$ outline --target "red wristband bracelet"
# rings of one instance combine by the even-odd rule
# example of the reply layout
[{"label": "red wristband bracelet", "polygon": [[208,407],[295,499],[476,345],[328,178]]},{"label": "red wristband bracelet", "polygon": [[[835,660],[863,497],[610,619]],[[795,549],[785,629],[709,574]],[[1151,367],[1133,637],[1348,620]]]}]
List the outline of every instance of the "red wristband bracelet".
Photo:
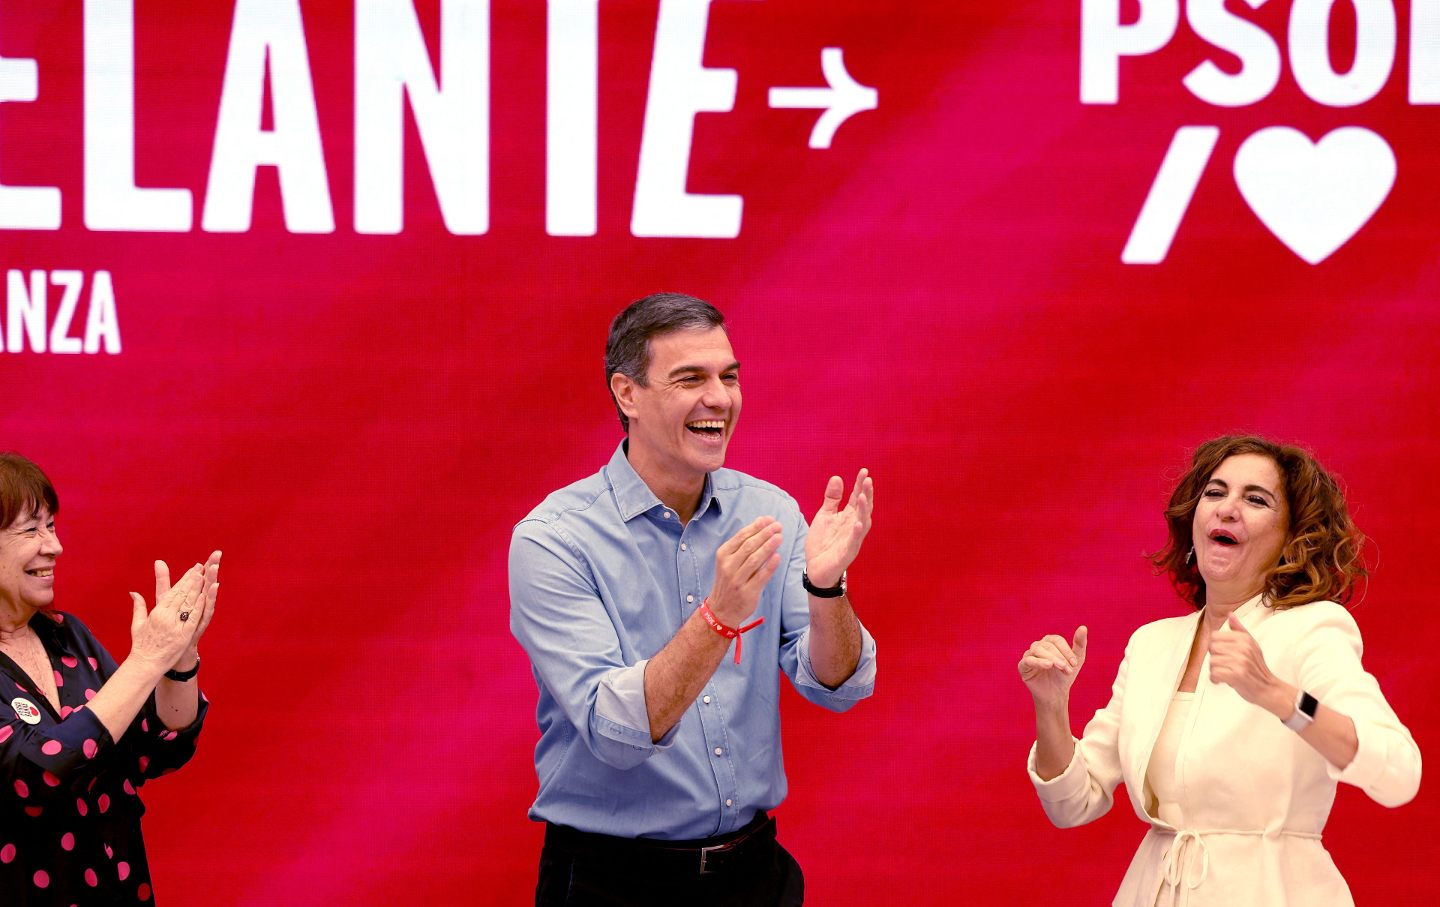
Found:
[{"label": "red wristband bracelet", "polygon": [[741,635],[746,632],[764,623],[765,619],[763,616],[737,629],[726,626],[715,616],[709,605],[708,596],[700,605],[699,610],[706,623],[718,634],[728,639],[736,639],[734,663],[739,664],[741,659],[742,643]]}]

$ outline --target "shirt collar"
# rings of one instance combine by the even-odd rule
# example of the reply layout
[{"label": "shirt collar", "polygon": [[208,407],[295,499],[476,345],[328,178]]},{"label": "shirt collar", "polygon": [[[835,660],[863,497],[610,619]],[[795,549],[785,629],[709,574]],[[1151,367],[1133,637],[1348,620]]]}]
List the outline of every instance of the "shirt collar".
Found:
[{"label": "shirt collar", "polygon": [[1258,611],[1262,611],[1267,609],[1266,594],[1262,591],[1254,596],[1238,607],[1232,613],[1244,623],[1249,616],[1254,614]]},{"label": "shirt collar", "polygon": [[[1254,614],[1268,610],[1265,593],[1262,591],[1243,603],[1235,607],[1231,613],[1235,617],[1248,627]],[[1204,614],[1204,608],[1197,610],[1197,616]]]},{"label": "shirt collar", "polygon": [[[607,477],[613,492],[618,509],[623,521],[628,522],[636,516],[657,508],[668,509],[636,472],[629,462],[627,455],[628,438],[619,444],[606,469]],[[707,474],[695,516],[702,516],[713,505],[718,513],[722,509],[720,496],[715,489],[714,474]]]},{"label": "shirt collar", "polygon": [[53,609],[43,609],[38,611],[30,618],[29,625],[41,639],[47,650],[54,649],[71,654],[66,634],[60,630],[65,618],[62,613]]}]

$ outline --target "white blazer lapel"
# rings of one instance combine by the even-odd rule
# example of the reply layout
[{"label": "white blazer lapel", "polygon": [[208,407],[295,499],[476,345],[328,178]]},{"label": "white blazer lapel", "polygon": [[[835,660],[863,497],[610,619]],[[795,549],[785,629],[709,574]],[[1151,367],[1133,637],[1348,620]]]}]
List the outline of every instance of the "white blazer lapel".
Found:
[{"label": "white blazer lapel", "polygon": [[1132,698],[1126,709],[1130,732],[1128,743],[1122,756],[1122,773],[1133,804],[1140,815],[1147,815],[1144,790],[1149,761],[1169,707],[1183,674],[1200,616],[1199,610],[1193,616],[1165,623],[1152,651],[1145,653],[1151,657],[1136,660],[1127,683],[1127,698]]}]

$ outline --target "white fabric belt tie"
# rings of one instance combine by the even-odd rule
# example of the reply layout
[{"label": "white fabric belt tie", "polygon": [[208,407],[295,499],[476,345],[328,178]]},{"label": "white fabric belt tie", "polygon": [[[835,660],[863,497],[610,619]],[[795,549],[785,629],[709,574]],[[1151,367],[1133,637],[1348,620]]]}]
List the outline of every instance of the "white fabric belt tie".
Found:
[{"label": "white fabric belt tie", "polygon": [[[1240,830],[1218,829],[1201,830],[1189,829],[1172,831],[1156,828],[1162,833],[1174,833],[1174,839],[1162,858],[1161,866],[1165,884],[1178,889],[1182,881],[1187,889],[1194,890],[1202,884],[1208,875],[1209,857],[1205,836],[1214,835],[1265,836],[1269,833],[1264,830]],[[1282,835],[1317,840],[1321,840],[1322,834],[1281,829],[1277,834]],[[1195,868],[1198,861],[1198,876]]]}]

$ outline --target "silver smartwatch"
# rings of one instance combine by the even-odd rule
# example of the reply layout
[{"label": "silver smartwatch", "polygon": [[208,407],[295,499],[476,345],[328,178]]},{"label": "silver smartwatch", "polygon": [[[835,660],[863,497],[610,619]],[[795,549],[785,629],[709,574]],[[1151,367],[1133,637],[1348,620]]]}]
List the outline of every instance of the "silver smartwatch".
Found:
[{"label": "silver smartwatch", "polygon": [[1300,732],[1309,726],[1314,720],[1319,701],[1310,694],[1302,690],[1298,694],[1293,713],[1287,718],[1282,720],[1284,726],[1295,732]]}]

